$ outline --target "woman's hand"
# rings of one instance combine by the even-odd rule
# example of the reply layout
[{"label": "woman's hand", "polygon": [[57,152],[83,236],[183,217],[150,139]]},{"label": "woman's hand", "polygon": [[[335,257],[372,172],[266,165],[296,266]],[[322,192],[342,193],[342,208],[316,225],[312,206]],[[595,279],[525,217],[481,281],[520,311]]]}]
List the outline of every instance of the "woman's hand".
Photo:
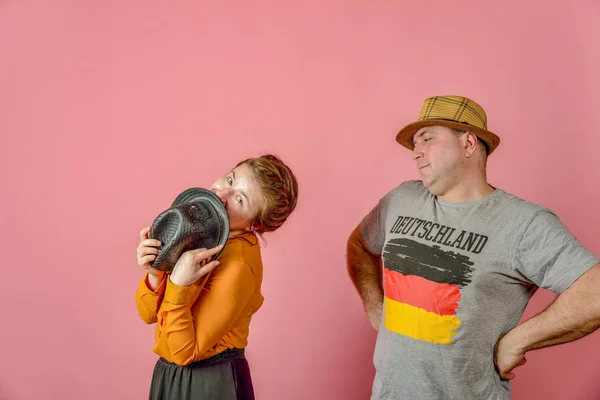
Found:
[{"label": "woman's hand", "polygon": [[198,249],[190,250],[182,254],[176,264],[170,276],[170,279],[173,284],[183,287],[191,285],[201,277],[207,274],[219,265],[219,261],[216,260],[206,263],[211,257],[219,252],[223,246],[221,245],[211,249]]},{"label": "woman's hand", "polygon": [[143,228],[140,234],[140,242],[137,248],[137,257],[138,265],[151,275],[160,279],[164,273],[152,267],[150,263],[156,259],[160,251],[157,247],[161,245],[161,242],[155,239],[151,239],[148,237],[151,227],[150,226]]}]

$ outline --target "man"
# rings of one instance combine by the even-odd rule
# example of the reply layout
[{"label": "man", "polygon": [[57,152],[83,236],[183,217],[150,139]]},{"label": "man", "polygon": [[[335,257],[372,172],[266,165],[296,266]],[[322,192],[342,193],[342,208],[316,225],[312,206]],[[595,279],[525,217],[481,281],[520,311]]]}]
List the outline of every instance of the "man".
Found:
[{"label": "man", "polygon": [[[600,325],[600,259],[583,247],[550,210],[518,198],[488,184],[486,174],[486,159],[499,145],[500,139],[487,129],[487,117],[483,108],[470,99],[456,96],[443,96],[426,99],[418,121],[403,128],[395,139],[410,150],[423,181],[404,182],[384,196],[349,237],[347,258],[349,274],[362,299],[365,310],[378,335],[374,355],[376,372],[371,399],[511,399],[509,380],[514,377],[513,369],[524,364],[527,351],[576,340],[596,330]],[[539,286],[560,295],[548,309],[516,327],[529,300]]]}]

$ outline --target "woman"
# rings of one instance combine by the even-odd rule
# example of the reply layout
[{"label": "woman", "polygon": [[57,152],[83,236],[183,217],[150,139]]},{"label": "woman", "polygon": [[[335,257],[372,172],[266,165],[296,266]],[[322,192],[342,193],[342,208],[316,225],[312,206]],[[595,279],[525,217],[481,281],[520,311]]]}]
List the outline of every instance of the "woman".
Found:
[{"label": "woman", "polygon": [[254,399],[253,387],[247,362],[244,356],[251,318],[264,301],[261,291],[263,265],[257,235],[277,230],[295,209],[298,193],[297,182],[290,168],[275,156],[268,155],[242,161],[229,173],[215,182],[210,188],[224,203],[230,222],[230,237],[217,260],[206,263],[221,248],[192,250],[182,254],[171,273],[164,273],[152,268],[150,264],[156,257],[161,242],[148,238],[149,226],[140,232],[141,240],[137,250],[138,264],[147,272],[138,289],[136,299],[139,315],[147,324],[156,323],[154,352],[160,356],[153,373],[150,394],[150,400],[219,399]]}]

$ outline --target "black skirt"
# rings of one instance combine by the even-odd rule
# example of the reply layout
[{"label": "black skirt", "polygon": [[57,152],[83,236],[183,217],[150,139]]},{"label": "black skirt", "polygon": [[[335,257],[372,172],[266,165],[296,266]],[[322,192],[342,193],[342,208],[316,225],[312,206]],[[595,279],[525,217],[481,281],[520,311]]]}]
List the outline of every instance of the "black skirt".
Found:
[{"label": "black skirt", "polygon": [[205,360],[198,361],[186,366],[181,366],[170,362],[161,357],[156,364],[153,373],[149,399],[154,400],[254,400],[254,394],[249,367],[243,349],[231,349]]}]

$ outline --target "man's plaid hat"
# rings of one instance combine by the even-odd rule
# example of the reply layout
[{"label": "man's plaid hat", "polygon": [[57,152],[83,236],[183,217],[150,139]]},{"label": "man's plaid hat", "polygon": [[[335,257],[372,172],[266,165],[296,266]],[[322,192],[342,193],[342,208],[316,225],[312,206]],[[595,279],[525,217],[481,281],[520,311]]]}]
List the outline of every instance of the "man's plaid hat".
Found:
[{"label": "man's plaid hat", "polygon": [[474,134],[486,144],[489,156],[500,144],[500,138],[496,135],[487,129],[487,117],[483,108],[475,102],[465,97],[457,96],[437,96],[426,99],[422,107],[421,112],[417,121],[406,126],[399,131],[396,137],[397,142],[410,150],[414,150],[413,138],[414,134],[423,127],[439,125],[451,128],[470,132]]}]

